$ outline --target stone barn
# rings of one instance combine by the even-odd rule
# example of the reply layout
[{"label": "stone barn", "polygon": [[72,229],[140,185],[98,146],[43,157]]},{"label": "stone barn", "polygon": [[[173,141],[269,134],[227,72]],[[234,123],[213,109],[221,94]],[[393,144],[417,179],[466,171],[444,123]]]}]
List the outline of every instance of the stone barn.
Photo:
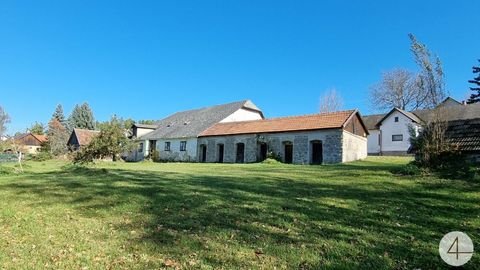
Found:
[{"label": "stone barn", "polygon": [[275,156],[285,163],[304,164],[328,164],[346,162],[367,158],[367,138],[368,132],[357,109],[356,110],[300,116],[225,123],[218,123],[207,129],[198,136],[198,161],[203,162],[236,163],[248,163],[262,161],[269,155]]}]

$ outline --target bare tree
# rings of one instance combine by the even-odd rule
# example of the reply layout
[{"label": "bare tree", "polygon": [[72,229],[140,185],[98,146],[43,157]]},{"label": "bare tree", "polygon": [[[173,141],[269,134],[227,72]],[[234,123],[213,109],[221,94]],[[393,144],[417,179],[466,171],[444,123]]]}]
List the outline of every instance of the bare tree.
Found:
[{"label": "bare tree", "polygon": [[8,114],[4,111],[4,110],[0,105],[0,138],[3,137],[6,130],[6,123],[7,125],[10,121],[10,118]]},{"label": "bare tree", "polygon": [[320,113],[334,112],[337,111],[341,110],[343,107],[343,99],[340,94],[336,91],[337,90],[333,88],[324,92],[320,98],[320,104],[319,109]]},{"label": "bare tree", "polygon": [[426,45],[419,42],[413,34],[408,34],[411,41],[411,51],[414,55],[415,61],[420,69],[418,77],[418,87],[422,89],[426,93],[425,98],[425,108],[433,108],[440,104],[446,97],[448,93],[445,89],[443,68],[440,60],[438,56],[432,54],[426,46]]},{"label": "bare tree", "polygon": [[380,110],[388,110],[395,107],[405,110],[413,110],[421,108],[425,105],[425,92],[422,88],[418,87],[417,76],[408,70],[402,69],[395,69],[383,73],[381,81],[370,88],[370,100],[373,106],[374,107]]}]

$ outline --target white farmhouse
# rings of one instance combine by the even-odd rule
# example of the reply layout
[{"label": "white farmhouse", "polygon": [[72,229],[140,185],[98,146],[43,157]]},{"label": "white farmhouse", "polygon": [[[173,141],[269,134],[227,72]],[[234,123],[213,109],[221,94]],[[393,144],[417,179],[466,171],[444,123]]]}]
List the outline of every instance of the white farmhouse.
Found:
[{"label": "white farmhouse", "polygon": [[179,112],[165,118],[155,123],[153,131],[152,126],[147,127],[147,129],[143,126],[137,128],[137,139],[139,142],[139,147],[134,155],[134,160],[142,160],[156,150],[162,160],[177,161],[197,161],[197,137],[204,131],[210,127],[218,123],[264,119],[263,113],[254,103],[249,100],[242,101],[219,105],[198,109]]},{"label": "white farmhouse", "polygon": [[[433,110],[417,110],[409,112],[396,108],[385,114],[370,115],[362,118],[368,130],[368,155],[404,155],[408,154],[411,147],[410,140],[410,128],[417,135],[425,123],[433,120],[434,115]],[[436,107],[441,113],[442,119],[448,122],[447,138],[451,133],[450,129],[460,121],[464,122],[468,120],[473,120],[478,121],[480,118],[480,104],[463,104],[449,97]],[[467,148],[463,145],[464,150],[473,151],[472,149]],[[465,138],[471,135],[465,134],[461,135]],[[479,136],[472,136],[478,138]]]}]

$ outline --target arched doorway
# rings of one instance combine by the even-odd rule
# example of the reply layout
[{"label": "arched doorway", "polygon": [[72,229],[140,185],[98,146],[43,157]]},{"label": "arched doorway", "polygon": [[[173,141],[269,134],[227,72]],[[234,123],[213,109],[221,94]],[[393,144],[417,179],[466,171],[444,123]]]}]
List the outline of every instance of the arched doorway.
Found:
[{"label": "arched doorway", "polygon": [[236,148],[237,148],[236,153],[236,163],[244,163],[244,159],[245,145],[244,143],[237,143]]},{"label": "arched doorway", "polygon": [[311,156],[311,164],[322,164],[323,162],[323,148],[322,141],[318,140],[315,140],[310,142]]}]

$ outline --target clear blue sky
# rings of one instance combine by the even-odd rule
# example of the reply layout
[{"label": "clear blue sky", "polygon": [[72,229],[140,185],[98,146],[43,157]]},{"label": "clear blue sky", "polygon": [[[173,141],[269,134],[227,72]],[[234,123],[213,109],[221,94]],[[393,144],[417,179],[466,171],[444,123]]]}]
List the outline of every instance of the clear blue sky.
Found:
[{"label": "clear blue sky", "polygon": [[359,108],[364,115],[372,112],[367,100],[369,87],[380,79],[381,72],[397,67],[416,69],[409,48],[408,32],[413,33],[443,60],[447,86],[454,98],[464,99],[468,91],[467,80],[472,78],[471,68],[480,56],[480,36],[478,32],[479,1],[392,1],[332,1],[266,1],[228,0],[208,1],[12,1],[0,2],[0,104],[12,116],[9,132],[23,130],[35,121],[48,122],[56,105],[61,102],[68,116],[74,104],[86,101],[92,106],[96,119],[107,120],[112,114],[137,119],[158,119],[177,111],[249,98],[264,110],[266,117],[312,113],[318,110],[319,96],[327,89],[334,87],[344,96],[346,108]]}]

